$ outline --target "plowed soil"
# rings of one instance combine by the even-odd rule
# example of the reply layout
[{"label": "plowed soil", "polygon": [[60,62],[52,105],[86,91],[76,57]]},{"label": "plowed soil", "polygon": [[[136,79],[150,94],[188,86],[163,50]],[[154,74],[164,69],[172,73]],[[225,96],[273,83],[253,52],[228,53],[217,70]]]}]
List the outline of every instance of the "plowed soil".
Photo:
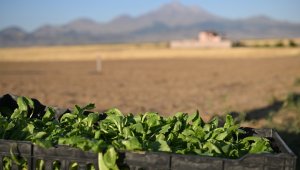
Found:
[{"label": "plowed soil", "polygon": [[300,78],[300,57],[276,57],[278,58],[234,59],[156,59],[103,61],[103,69],[100,74],[95,72],[95,63],[90,61],[58,62],[0,62],[0,94],[10,93],[35,98],[48,105],[71,108],[76,104],[83,105],[91,102],[96,104],[97,110],[104,110],[115,106],[125,113],[131,112],[136,113],[148,111],[157,111],[163,114],[168,115],[181,111],[190,113],[199,110],[206,118],[213,114],[220,114],[230,111],[245,111],[266,106],[275,98],[280,99],[290,92],[300,92],[300,86],[295,85],[295,81]]}]

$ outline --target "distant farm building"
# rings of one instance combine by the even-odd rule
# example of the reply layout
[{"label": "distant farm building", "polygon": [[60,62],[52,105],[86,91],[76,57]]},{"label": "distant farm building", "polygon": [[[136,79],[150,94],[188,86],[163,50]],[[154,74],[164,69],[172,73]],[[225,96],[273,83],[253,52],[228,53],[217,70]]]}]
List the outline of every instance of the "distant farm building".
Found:
[{"label": "distant farm building", "polygon": [[231,48],[232,46],[232,42],[229,40],[227,40],[222,37],[217,33],[212,31],[203,31],[205,32],[200,32],[198,36],[198,40],[189,40],[171,41],[170,43],[170,47],[173,48]]}]

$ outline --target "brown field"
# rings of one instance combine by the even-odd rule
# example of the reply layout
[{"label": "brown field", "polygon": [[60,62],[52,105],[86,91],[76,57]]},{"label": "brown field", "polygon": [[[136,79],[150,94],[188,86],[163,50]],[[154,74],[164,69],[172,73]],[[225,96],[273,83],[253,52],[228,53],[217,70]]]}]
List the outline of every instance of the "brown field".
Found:
[{"label": "brown field", "polygon": [[[12,48],[0,48],[0,95],[8,93],[36,98],[46,105],[70,108],[76,104],[83,105],[91,102],[96,104],[97,110],[101,111],[115,106],[125,113],[136,113],[148,111],[156,111],[165,115],[170,115],[180,111],[189,113],[199,110],[205,120],[209,120],[214,115],[221,115],[234,111],[240,115],[236,118],[241,121],[241,126],[276,128],[287,143],[299,157],[300,151],[300,48],[244,48],[222,49],[169,49],[166,43],[158,44],[127,44],[48,47]],[[101,55],[103,70],[101,74],[95,72],[95,59]],[[286,98],[289,93],[295,94],[294,105],[286,105]]]},{"label": "brown field", "polygon": [[197,109],[209,118],[212,114],[221,114],[227,111],[245,111],[266,106],[275,98],[282,99],[290,92],[300,92],[300,87],[294,85],[294,80],[300,77],[300,56],[298,57],[262,58],[241,59],[237,58],[215,59],[200,58],[178,59],[113,60],[103,61],[103,71],[100,75],[95,72],[95,63],[91,61],[38,62],[0,62],[0,94],[10,93],[18,95],[23,95],[33,97],[38,99],[44,104],[63,107],[71,107],[75,104],[83,105],[91,102],[95,103],[98,109],[102,110],[113,107],[119,108],[126,113],[131,112],[135,113],[147,111],[157,111],[166,114],[171,114],[179,111],[188,112],[193,112]]},{"label": "brown field", "polygon": [[[167,43],[147,44],[118,44],[96,45],[15,48],[0,48],[0,94],[9,93],[33,97],[48,105],[63,107],[71,107],[75,104],[83,105],[91,102],[95,103],[98,109],[102,110],[116,106],[126,113],[131,112],[157,111],[166,114],[172,114],[179,111],[190,112],[198,110],[208,117],[214,114],[220,114],[230,111],[237,111],[242,112],[266,106],[275,99],[282,99],[290,92],[300,92],[300,87],[293,84],[300,76],[300,48],[244,48],[222,49],[169,49]],[[99,55],[102,59],[103,71],[100,75],[95,73],[95,60]]]},{"label": "brown field", "polygon": [[[189,113],[199,110],[206,121],[216,114],[223,115],[228,112],[234,111],[238,113],[242,126],[276,128],[290,147],[300,156],[300,62],[300,48],[245,48],[223,49],[191,49],[171,50],[163,42],[162,44],[98,45],[59,47],[4,48],[0,49],[0,94],[10,93],[39,99],[43,104],[68,108],[72,107],[76,104],[83,105],[91,102],[96,104],[97,110],[101,111],[115,106],[125,113],[131,112],[136,113],[148,111],[156,111],[165,115],[170,115],[180,111]],[[95,71],[95,58],[100,55],[102,59],[103,72],[100,74]],[[290,93],[296,94],[294,101],[297,105],[286,106],[286,96]]]}]

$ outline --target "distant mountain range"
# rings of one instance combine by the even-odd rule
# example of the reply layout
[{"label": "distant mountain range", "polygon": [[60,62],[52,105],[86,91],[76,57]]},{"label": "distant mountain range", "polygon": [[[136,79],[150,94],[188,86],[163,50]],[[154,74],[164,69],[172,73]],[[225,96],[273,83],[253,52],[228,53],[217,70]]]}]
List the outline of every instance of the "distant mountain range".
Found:
[{"label": "distant mountain range", "polygon": [[263,38],[285,38],[300,37],[300,23],[292,23],[284,21],[280,21],[272,19],[266,16],[258,16],[244,19],[234,20],[215,15],[195,6],[186,6],[178,2],[174,2],[161,6],[160,8],[137,17],[132,17],[127,15],[123,15],[105,23],[101,23],[88,19],[78,19],[64,25],[57,26],[47,25],[41,27],[32,32],[27,32],[17,27],[11,27],[0,31],[0,46],[18,46],[41,45],[77,44],[104,43],[137,42],[146,42],[167,41],[177,39],[187,39],[196,38],[199,31],[208,30],[213,30],[225,34],[227,38],[234,39]]}]

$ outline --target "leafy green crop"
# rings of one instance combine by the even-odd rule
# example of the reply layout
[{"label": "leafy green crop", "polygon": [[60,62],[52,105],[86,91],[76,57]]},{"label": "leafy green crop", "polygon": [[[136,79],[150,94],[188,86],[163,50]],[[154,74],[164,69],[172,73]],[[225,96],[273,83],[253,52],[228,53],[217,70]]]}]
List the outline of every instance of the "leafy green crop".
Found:
[{"label": "leafy green crop", "polygon": [[5,139],[31,141],[40,146],[47,148],[59,145],[67,145],[73,147],[79,148],[85,151],[93,151],[99,154],[98,160],[100,169],[104,170],[113,169],[117,169],[118,151],[158,151],[182,154],[190,154],[228,158],[238,158],[248,153],[269,153],[273,152],[268,139],[260,137],[252,136],[241,138],[246,132],[239,127],[230,115],[226,116],[225,124],[220,127],[217,117],[207,123],[203,121],[198,112],[192,114],[188,114],[180,112],[170,117],[163,117],[154,112],[147,112],[143,114],[134,115],[132,114],[124,115],[117,109],[110,109],[103,114],[89,111],[96,107],[92,104],[82,107],[76,105],[72,112],[63,114],[60,118],[56,117],[54,108],[48,107],[42,118],[32,118],[34,105],[31,99],[24,97],[18,97],[17,102],[18,106],[10,116],[6,113],[0,113],[0,138]]}]

